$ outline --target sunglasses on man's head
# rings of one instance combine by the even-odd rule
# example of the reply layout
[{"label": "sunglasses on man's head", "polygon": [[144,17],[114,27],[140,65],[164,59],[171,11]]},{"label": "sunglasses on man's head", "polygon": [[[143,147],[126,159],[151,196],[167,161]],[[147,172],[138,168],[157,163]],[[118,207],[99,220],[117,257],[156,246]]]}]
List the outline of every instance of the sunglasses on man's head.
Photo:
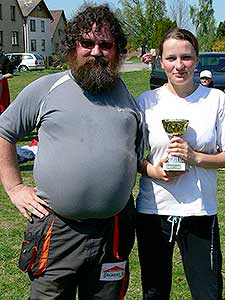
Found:
[{"label": "sunglasses on man's head", "polygon": [[89,49],[90,50],[94,48],[96,44],[97,45],[98,45],[101,50],[109,50],[113,47],[114,43],[113,41],[106,40],[102,40],[96,41],[89,39],[83,39],[79,41],[79,42],[83,48]]}]

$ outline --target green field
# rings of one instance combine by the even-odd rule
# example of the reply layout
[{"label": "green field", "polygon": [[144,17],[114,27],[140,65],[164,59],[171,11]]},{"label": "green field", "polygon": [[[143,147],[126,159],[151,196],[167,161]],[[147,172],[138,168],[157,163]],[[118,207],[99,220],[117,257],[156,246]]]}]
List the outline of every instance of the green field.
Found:
[{"label": "green field", "polygon": [[[0,185],[0,197],[1,201],[0,210],[0,300],[26,300],[29,293],[29,283],[26,275],[19,271],[17,267],[19,252],[26,221],[18,212],[16,208],[12,205]],[[171,296],[171,300],[191,300],[191,298],[184,275],[181,260],[176,247],[174,258],[173,286]],[[142,300],[141,294],[140,273],[137,254],[137,249],[135,244],[131,257],[131,280],[129,289],[125,300]],[[149,88],[149,75],[148,70],[135,72],[125,73],[122,76],[134,97],[135,97],[145,90]],[[22,88],[37,78],[50,73],[55,72],[55,70],[43,70],[45,71],[35,72],[18,73],[9,81],[10,86],[11,98],[13,100]],[[221,238],[223,254],[225,258],[225,233],[225,191],[224,193],[225,171],[218,171],[218,172],[218,188],[219,210],[219,215],[221,230]],[[21,172],[25,183],[31,185],[33,184],[32,173],[32,162],[20,165]],[[138,176],[133,195],[137,196],[138,186]],[[21,142],[26,144],[31,137],[27,137]],[[225,278],[225,264],[223,264],[223,274]],[[224,298],[225,300],[225,291]]]}]

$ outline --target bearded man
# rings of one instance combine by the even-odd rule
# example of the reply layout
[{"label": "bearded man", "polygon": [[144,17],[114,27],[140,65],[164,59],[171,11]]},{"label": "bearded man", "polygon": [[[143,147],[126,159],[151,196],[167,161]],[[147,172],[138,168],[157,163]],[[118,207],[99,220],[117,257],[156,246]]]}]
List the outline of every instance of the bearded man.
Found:
[{"label": "bearded man", "polygon": [[[89,6],[79,12],[69,24],[66,30],[64,44],[67,60],[71,68],[68,71],[42,77],[25,88],[9,108],[2,114],[0,122],[0,169],[1,181],[12,202],[28,221],[19,261],[20,270],[28,272],[31,284],[30,300],[53,299],[70,300],[75,299],[77,289],[79,300],[116,300],[123,299],[128,285],[129,271],[128,258],[134,242],[134,206],[131,192],[135,181],[137,165],[143,154],[143,123],[136,104],[119,76],[121,58],[124,54],[127,41],[119,22],[107,6]],[[33,130],[37,125],[39,144],[34,166],[34,177],[36,188],[24,184],[18,167],[15,149],[15,143]]]}]

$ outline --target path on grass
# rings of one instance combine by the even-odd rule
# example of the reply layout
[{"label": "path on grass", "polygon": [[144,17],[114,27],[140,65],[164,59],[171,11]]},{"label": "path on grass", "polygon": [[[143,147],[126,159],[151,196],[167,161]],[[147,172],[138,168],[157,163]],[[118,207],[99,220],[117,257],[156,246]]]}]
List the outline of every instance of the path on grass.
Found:
[{"label": "path on grass", "polygon": [[148,69],[148,65],[145,64],[141,62],[140,63],[126,62],[126,61],[122,64],[121,71],[121,72],[125,72],[138,71],[145,69]]}]

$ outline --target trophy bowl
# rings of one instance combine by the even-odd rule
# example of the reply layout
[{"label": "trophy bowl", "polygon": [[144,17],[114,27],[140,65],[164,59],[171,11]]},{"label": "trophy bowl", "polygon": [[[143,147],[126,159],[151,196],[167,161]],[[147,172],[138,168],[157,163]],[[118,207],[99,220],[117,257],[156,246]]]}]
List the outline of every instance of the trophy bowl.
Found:
[{"label": "trophy bowl", "polygon": [[[171,139],[174,136],[179,136],[183,134],[187,131],[189,120],[183,119],[163,119],[162,122],[165,131]],[[165,163],[163,163],[163,169],[166,171],[184,171],[186,170],[186,166],[185,162],[182,158],[173,156],[169,154],[168,157],[168,161]]]},{"label": "trophy bowl", "polygon": [[163,119],[162,122],[164,129],[168,135],[177,136],[181,135],[186,132],[189,122],[189,120],[183,119]]}]

